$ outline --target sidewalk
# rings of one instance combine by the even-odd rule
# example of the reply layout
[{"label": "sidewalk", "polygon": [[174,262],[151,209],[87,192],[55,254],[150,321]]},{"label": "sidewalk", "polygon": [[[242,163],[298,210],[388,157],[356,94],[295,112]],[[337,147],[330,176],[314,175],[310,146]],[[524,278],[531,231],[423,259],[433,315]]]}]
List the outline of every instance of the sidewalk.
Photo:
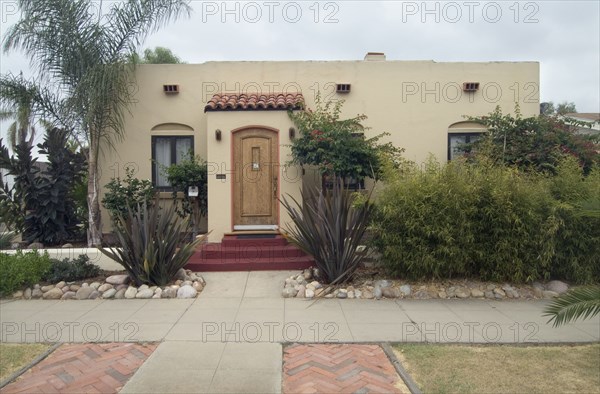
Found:
[{"label": "sidewalk", "polygon": [[38,300],[3,301],[0,305],[1,342],[162,342],[124,388],[122,392],[206,391],[211,392],[277,392],[281,390],[282,343],[305,342],[344,342],[361,343],[384,342],[479,343],[506,343],[519,344],[551,342],[592,342],[600,340],[600,317],[554,329],[541,314],[547,301],[428,300],[349,300],[325,299],[314,302],[301,299],[284,299],[280,297],[282,283],[291,272],[273,272],[203,273],[208,285],[197,299],[56,301]]}]

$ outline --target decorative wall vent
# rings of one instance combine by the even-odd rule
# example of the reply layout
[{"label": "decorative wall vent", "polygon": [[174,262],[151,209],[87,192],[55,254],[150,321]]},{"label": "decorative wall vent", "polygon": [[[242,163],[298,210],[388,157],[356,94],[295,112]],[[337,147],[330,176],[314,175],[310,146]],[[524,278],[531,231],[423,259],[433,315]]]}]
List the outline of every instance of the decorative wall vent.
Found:
[{"label": "decorative wall vent", "polygon": [[336,92],[339,93],[349,93],[351,89],[351,85],[349,84],[337,84],[336,87]]},{"label": "decorative wall vent", "polygon": [[474,92],[478,90],[479,88],[479,82],[464,82],[463,85],[463,90],[467,92]]},{"label": "decorative wall vent", "polygon": [[179,85],[174,84],[172,85],[163,85],[163,92],[166,94],[175,94],[179,93]]}]

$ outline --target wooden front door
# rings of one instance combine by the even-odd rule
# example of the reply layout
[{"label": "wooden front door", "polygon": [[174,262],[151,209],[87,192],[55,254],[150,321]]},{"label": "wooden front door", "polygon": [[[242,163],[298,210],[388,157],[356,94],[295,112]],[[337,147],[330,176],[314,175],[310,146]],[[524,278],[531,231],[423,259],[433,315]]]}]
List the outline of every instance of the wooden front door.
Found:
[{"label": "wooden front door", "polygon": [[234,230],[265,230],[276,229],[278,224],[278,137],[276,132],[258,128],[252,128],[239,131],[233,134],[233,165],[235,173],[233,189],[233,218]]}]

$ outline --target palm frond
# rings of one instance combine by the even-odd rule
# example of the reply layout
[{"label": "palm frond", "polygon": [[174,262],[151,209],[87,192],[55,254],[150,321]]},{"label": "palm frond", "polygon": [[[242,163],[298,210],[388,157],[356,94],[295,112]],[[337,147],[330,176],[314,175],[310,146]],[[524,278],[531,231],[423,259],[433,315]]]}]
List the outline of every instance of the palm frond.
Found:
[{"label": "palm frond", "polygon": [[0,109],[0,121],[5,121],[7,120],[14,119],[15,115],[15,111],[14,111],[10,109]]},{"label": "palm frond", "polygon": [[550,316],[548,323],[553,322],[553,326],[557,327],[570,322],[580,319],[586,319],[594,317],[600,313],[600,286],[589,286],[587,287],[580,287],[569,290],[568,292],[555,299],[552,303],[545,308],[543,316]]},{"label": "palm frond", "polygon": [[93,49],[101,35],[92,11],[92,6],[90,0],[21,0],[19,4],[22,14],[22,18],[8,30],[4,42],[4,50],[21,49],[28,54],[32,65],[46,75],[54,79],[58,78],[66,88],[76,83],[88,66],[99,60],[99,51]]},{"label": "palm frond", "polygon": [[106,16],[106,21],[103,26],[103,30],[108,33],[105,37],[107,61],[112,62],[123,60],[123,56],[130,56],[136,53],[136,49],[149,34],[183,15],[189,16],[191,9],[187,1],[177,0],[128,0],[124,2],[115,2]]}]

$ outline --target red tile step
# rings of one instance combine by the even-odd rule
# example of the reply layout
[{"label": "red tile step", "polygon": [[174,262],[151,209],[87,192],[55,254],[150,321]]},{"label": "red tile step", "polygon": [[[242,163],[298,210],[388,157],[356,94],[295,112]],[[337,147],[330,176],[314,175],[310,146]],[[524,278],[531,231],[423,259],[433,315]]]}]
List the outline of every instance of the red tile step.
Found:
[{"label": "red tile step", "polygon": [[313,259],[295,246],[288,243],[286,239],[280,235],[225,235],[221,243],[210,243],[202,245],[189,260],[186,268],[195,271],[203,272],[216,271],[240,271],[263,270],[292,270],[309,268],[315,264]]}]

